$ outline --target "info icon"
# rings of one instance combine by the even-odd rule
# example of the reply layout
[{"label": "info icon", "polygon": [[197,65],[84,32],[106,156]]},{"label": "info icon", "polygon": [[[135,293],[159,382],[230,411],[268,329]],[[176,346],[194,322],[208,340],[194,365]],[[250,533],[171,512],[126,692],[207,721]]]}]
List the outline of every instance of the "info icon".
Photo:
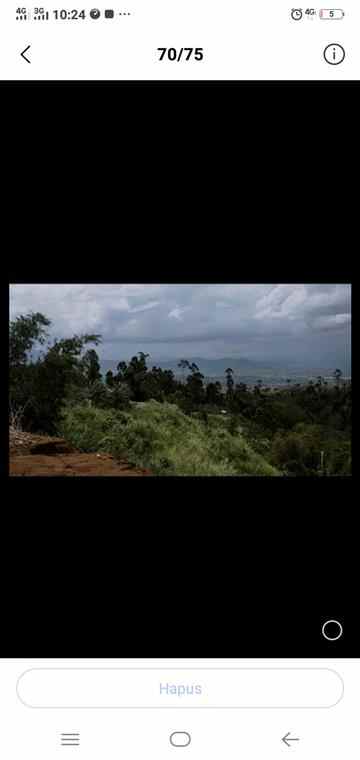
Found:
[{"label": "info icon", "polygon": [[99,19],[101,14],[100,10],[98,9],[92,9],[90,12],[90,17],[93,19]]},{"label": "info icon", "polygon": [[106,19],[113,19],[114,17],[114,10],[110,9],[106,9],[104,14]]},{"label": "info icon", "polygon": [[327,63],[331,65],[339,65],[344,61],[345,57],[345,51],[342,45],[334,43],[327,46],[324,51],[324,57]]}]

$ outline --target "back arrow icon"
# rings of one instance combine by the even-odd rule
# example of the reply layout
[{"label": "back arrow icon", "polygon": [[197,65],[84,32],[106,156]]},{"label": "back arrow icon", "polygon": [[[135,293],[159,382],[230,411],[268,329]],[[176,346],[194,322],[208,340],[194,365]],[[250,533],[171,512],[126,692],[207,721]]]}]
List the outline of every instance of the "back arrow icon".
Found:
[{"label": "back arrow icon", "polygon": [[290,733],[292,732],[288,732],[282,739],[282,740],[288,747],[291,746],[289,742],[298,741],[299,741],[299,738],[290,738]]},{"label": "back arrow icon", "polygon": [[25,53],[30,49],[31,45],[28,45],[21,53],[21,55],[25,61],[27,61],[30,65],[31,61],[26,57]]}]

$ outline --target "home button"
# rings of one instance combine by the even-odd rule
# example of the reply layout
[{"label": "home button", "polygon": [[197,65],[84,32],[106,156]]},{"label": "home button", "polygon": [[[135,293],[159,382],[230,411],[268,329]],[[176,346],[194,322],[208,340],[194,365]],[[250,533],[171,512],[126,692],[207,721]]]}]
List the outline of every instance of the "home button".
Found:
[{"label": "home button", "polygon": [[189,745],[191,741],[191,735],[187,732],[182,731],[182,732],[176,731],[178,732],[173,732],[170,736],[170,742],[172,746],[177,747],[185,747]]}]

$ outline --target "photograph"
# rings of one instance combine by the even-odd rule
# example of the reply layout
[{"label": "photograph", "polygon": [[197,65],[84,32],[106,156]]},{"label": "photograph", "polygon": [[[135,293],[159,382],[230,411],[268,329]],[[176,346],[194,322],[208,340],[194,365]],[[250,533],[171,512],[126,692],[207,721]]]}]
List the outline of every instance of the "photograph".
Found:
[{"label": "photograph", "polygon": [[230,477],[273,478],[344,477],[352,475],[351,283],[229,283],[225,284],[79,283],[12,283],[9,288],[9,476],[16,477]]}]

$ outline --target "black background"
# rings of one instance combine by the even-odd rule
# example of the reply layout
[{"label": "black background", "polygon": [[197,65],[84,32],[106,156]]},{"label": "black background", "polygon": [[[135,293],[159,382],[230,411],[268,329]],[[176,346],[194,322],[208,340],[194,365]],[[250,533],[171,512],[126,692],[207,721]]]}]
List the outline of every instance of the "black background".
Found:
[{"label": "black background", "polygon": [[[299,481],[287,489],[248,480],[246,487],[237,479],[224,484],[192,479],[168,481],[145,479],[112,485],[104,479],[68,483],[60,480],[9,483],[12,502],[27,504],[27,516],[18,514],[12,533],[14,551],[2,562],[5,581],[3,588],[3,656],[110,657],[305,657],[358,656],[358,635],[354,590],[356,586],[355,563],[350,556],[345,566],[338,558],[344,549],[351,553],[351,544],[329,520],[319,503],[310,508],[295,506],[293,495],[295,490],[307,499],[316,481],[304,488]],[[344,625],[344,636],[336,642],[326,642],[320,633],[324,621],[336,618]],[[252,498],[269,500],[271,490],[278,503],[284,498],[286,508],[255,509],[251,520],[245,503]],[[317,509],[319,521],[317,530],[310,515]],[[316,489],[320,497],[329,492],[326,487]]]}]

